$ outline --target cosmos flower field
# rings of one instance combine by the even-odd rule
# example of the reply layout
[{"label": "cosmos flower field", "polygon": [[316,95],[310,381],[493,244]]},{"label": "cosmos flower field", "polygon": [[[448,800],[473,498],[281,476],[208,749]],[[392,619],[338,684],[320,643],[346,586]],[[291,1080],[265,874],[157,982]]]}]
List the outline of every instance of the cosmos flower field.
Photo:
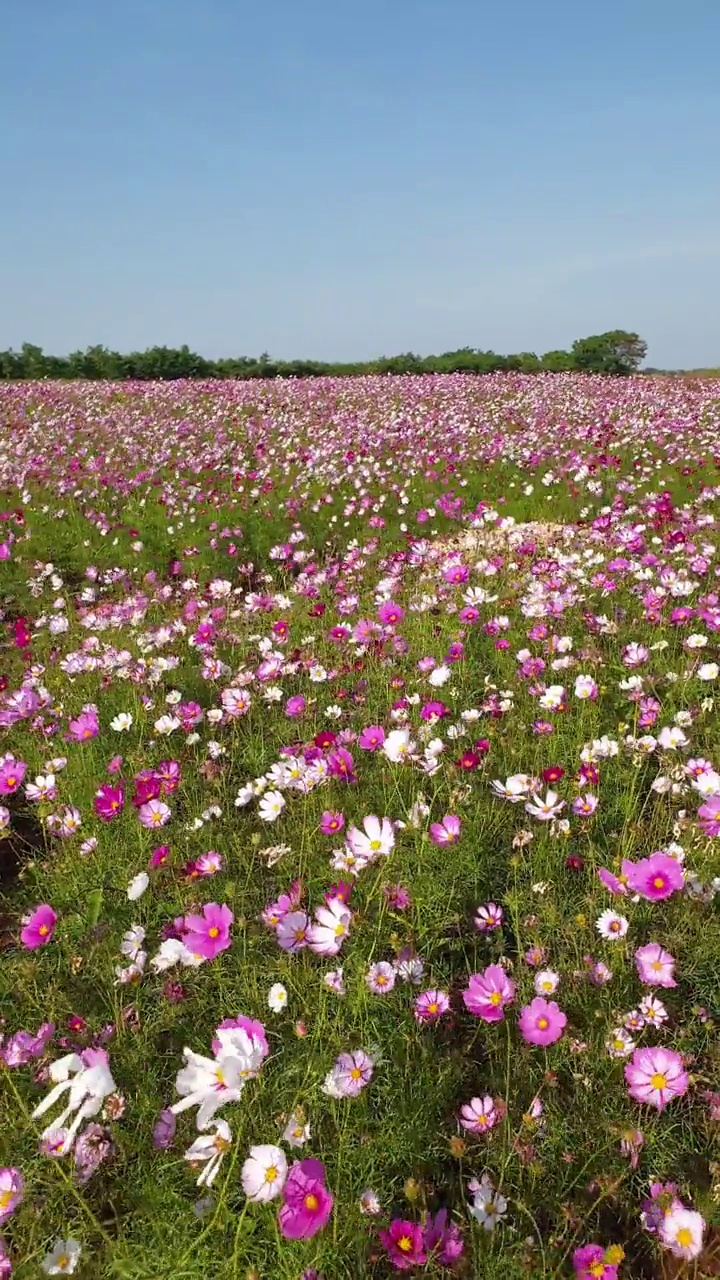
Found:
[{"label": "cosmos flower field", "polygon": [[501,375],[231,383],[7,385],[0,390],[0,1277],[335,1280],[393,1276],[644,1278],[719,1274],[720,962],[720,382]]}]

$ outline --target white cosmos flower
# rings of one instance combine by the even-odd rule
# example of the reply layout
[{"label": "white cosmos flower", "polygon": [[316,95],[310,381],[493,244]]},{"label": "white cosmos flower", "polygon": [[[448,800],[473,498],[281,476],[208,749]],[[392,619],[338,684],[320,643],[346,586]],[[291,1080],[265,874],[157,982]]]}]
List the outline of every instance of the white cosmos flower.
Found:
[{"label": "white cosmos flower", "polygon": [[130,713],[122,712],[115,716],[110,723],[110,727],[117,732],[129,731],[133,723],[133,718]]},{"label": "white cosmos flower", "polygon": [[525,804],[525,809],[528,814],[541,821],[549,821],[557,816],[565,806],[565,801],[559,800],[557,793],[549,789],[544,800],[538,795],[533,795],[531,801]]},{"label": "white cosmos flower", "polygon": [[402,763],[406,761],[414,749],[410,737],[409,729],[393,729],[386,737],[382,745],[382,751],[389,760],[394,763]]},{"label": "white cosmos flower", "polygon": [[61,1154],[67,1153],[72,1147],[76,1133],[84,1120],[96,1114],[101,1108],[105,1098],[116,1091],[116,1086],[109,1069],[107,1052],[102,1049],[85,1049],[81,1055],[69,1054],[55,1061],[50,1068],[50,1078],[55,1084],[46,1097],[32,1112],[32,1118],[39,1118],[52,1108],[65,1092],[68,1096],[68,1104],[43,1132],[43,1137],[54,1131],[65,1128],[66,1121],[74,1111],[75,1118],[65,1134]]},{"label": "white cosmos flower", "polygon": [[149,884],[149,875],[145,872],[139,872],[130,882],[127,889],[127,896],[130,901],[136,901],[144,894]]},{"label": "white cosmos flower", "polygon": [[139,925],[133,925],[125,934],[120,945],[120,952],[132,961],[135,960],[142,947],[146,934],[145,929]]},{"label": "white cosmos flower", "polygon": [[303,1113],[299,1112],[294,1112],[290,1117],[283,1134],[282,1140],[288,1144],[291,1148],[300,1148],[310,1139],[310,1126],[306,1122]]},{"label": "white cosmos flower", "polygon": [[625,917],[608,908],[601,913],[596,922],[596,927],[601,936],[610,941],[617,941],[621,939],[627,934],[629,923]]},{"label": "white cosmos flower", "polygon": [[217,1120],[215,1126],[215,1133],[203,1134],[199,1136],[185,1153],[185,1160],[194,1165],[204,1164],[197,1181],[197,1186],[212,1186],[220,1167],[223,1157],[232,1145],[232,1135],[229,1125],[223,1120]]},{"label": "white cosmos flower", "polygon": [[58,1238],[55,1243],[50,1253],[45,1256],[41,1264],[43,1271],[49,1275],[69,1275],[75,1271],[81,1252],[81,1246],[79,1242],[71,1237],[66,1240]]},{"label": "white cosmos flower", "polygon": [[705,1223],[701,1213],[681,1207],[672,1209],[663,1216],[658,1228],[658,1233],[662,1244],[666,1246],[674,1256],[689,1260],[697,1257],[702,1252]]},{"label": "white cosmos flower", "polygon": [[283,810],[286,804],[284,796],[278,790],[270,790],[265,793],[259,803],[259,815],[261,819],[267,822],[272,822],[276,820]]},{"label": "white cosmos flower", "polygon": [[720,671],[720,666],[714,662],[702,664],[698,669],[697,673],[697,678],[704,681],[712,681],[718,678]]},{"label": "white cosmos flower", "polygon": [[170,938],[163,941],[157,953],[150,961],[151,968],[157,973],[164,972],[178,964],[187,967],[197,967],[204,962],[204,957],[195,955],[180,939]]},{"label": "white cosmos flower", "polygon": [[288,1000],[288,994],[286,988],[280,983],[276,983],[272,985],[268,994],[268,1004],[272,1012],[279,1013],[283,1011],[287,1004]]},{"label": "white cosmos flower", "polygon": [[241,1180],[244,1192],[250,1201],[263,1203],[268,1202],[281,1194],[287,1175],[287,1160],[281,1148],[266,1144],[251,1147],[249,1155],[244,1163],[241,1173]]},{"label": "white cosmos flower", "polygon": [[446,684],[451,677],[452,673],[451,668],[444,663],[431,671],[428,677],[428,682],[432,687],[439,688]]},{"label": "white cosmos flower", "polygon": [[176,1114],[198,1105],[197,1128],[201,1131],[208,1127],[216,1112],[225,1105],[238,1100],[245,1083],[241,1073],[245,1065],[244,1060],[235,1054],[223,1053],[214,1058],[204,1057],[185,1047],[183,1054],[186,1064],[179,1072],[176,1079],[176,1088],[182,1099],[169,1109]]}]

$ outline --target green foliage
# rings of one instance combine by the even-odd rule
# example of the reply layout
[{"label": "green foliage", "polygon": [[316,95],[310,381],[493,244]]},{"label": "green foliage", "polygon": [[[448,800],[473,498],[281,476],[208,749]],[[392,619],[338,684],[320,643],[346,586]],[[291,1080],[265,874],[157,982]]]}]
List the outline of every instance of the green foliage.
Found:
[{"label": "green foliage", "polygon": [[0,350],[0,380],[10,381],[32,379],[167,381],[186,379],[300,379],[324,376],[391,375],[457,373],[480,375],[503,371],[528,373],[581,371],[622,376],[635,372],[646,354],[646,343],[636,334],[619,330],[574,341],[571,351],[550,351],[540,358],[533,352],[506,355],[469,347],[425,357],[410,352],[363,362],[330,362],[315,360],[275,360],[266,352],[255,358],[242,356],[211,360],[192,352],[186,344],[177,349],[157,345],[142,352],[118,353],[98,344],[62,357],[46,354],[40,347],[24,342],[20,352]]}]

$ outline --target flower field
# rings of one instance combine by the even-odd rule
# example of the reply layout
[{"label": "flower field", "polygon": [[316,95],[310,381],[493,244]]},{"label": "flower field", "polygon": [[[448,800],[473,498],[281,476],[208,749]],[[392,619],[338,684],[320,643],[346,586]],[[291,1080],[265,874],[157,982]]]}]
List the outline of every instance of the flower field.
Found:
[{"label": "flower field", "polygon": [[0,389],[0,1276],[136,1280],[342,1280],[392,1276],[651,1278],[720,1275],[720,1045],[720,382],[507,375],[447,376],[312,381],[7,385]]}]

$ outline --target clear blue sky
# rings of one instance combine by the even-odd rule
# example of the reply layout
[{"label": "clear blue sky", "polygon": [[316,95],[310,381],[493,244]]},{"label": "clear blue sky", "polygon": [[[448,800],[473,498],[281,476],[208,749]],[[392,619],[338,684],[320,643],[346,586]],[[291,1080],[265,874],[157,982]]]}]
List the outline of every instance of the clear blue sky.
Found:
[{"label": "clear blue sky", "polygon": [[264,0],[20,0],[4,5],[0,31],[0,348],[31,340],[58,354],[96,342],[122,349],[185,342],[206,355],[270,353],[282,357],[362,358],[411,350],[427,354],[464,345],[540,352],[611,327],[634,328],[649,340],[649,364],[676,367],[720,362],[720,0],[544,0]]}]

